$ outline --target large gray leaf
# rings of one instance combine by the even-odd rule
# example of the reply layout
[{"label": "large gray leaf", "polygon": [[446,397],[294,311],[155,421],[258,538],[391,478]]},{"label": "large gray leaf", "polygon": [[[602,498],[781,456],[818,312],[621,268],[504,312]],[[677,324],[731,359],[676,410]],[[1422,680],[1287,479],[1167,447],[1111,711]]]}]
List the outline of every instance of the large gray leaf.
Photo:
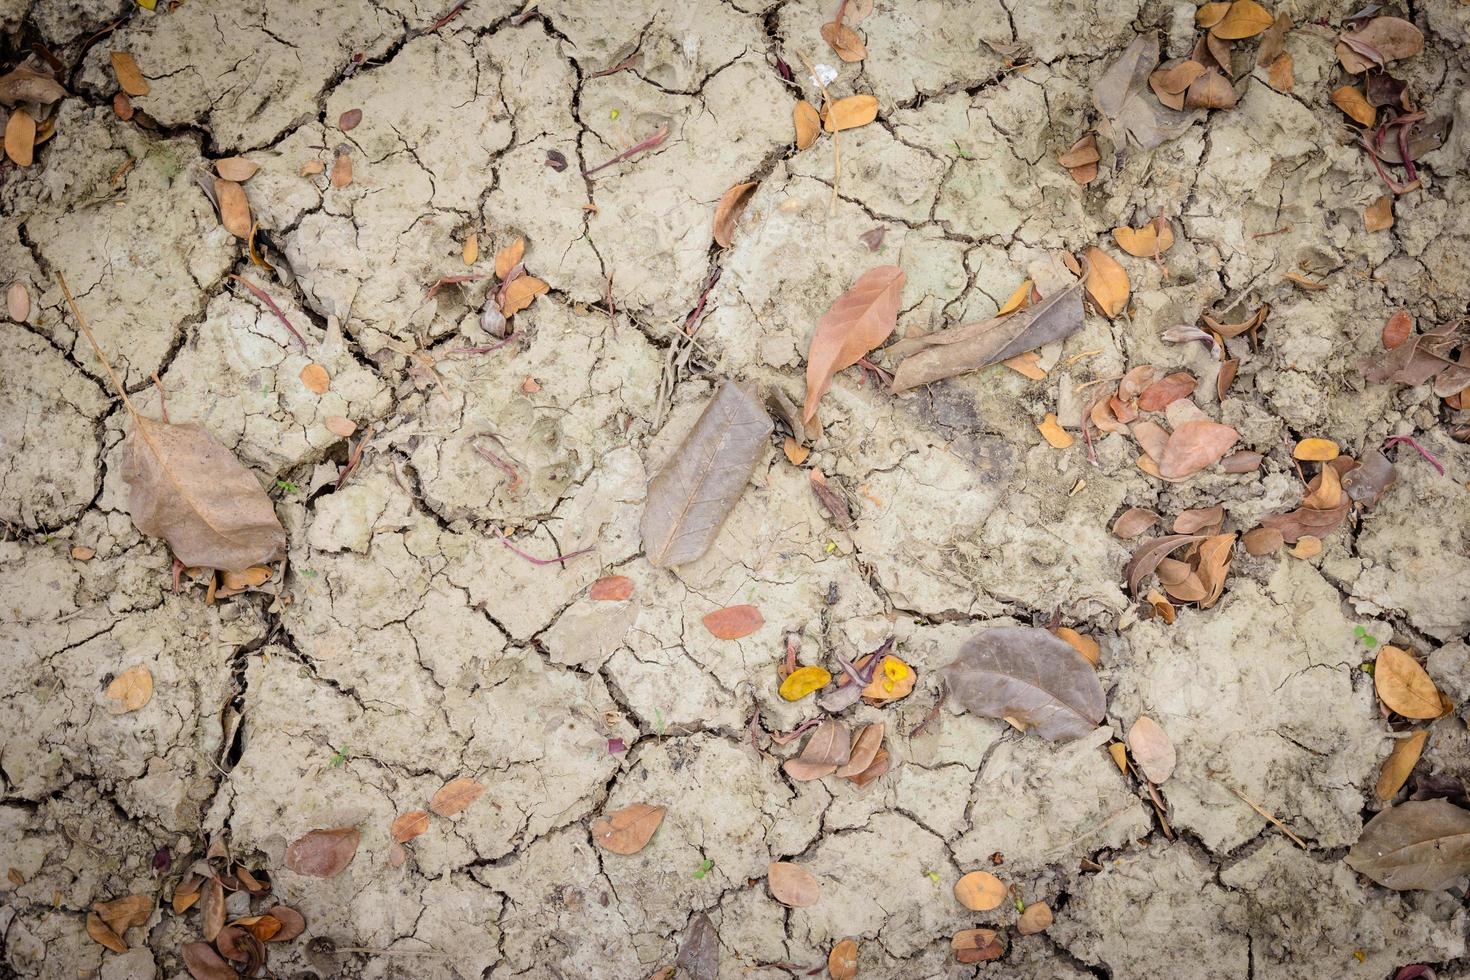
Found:
[{"label": "large gray leaf", "polygon": [[942,670],[952,696],[970,713],[995,718],[1009,718],[1054,741],[1069,741],[1090,734],[1102,721],[1106,707],[1104,693],[1091,664],[1074,648],[1045,629],[1030,627],[1002,627],[985,630],[967,640],[955,660]]},{"label": "large gray leaf", "polygon": [[1082,294],[1084,281],[1080,279],[1030,308],[997,318],[958,326],[916,338],[905,338],[885,349],[884,357],[897,362],[892,388],[898,392],[982,368],[1071,335],[1083,326]]},{"label": "large gray leaf", "polygon": [[719,973],[719,958],[720,946],[718,934],[709,918],[704,912],[694,914],[674,961],[681,977],[687,977],[691,980],[717,980]]},{"label": "large gray leaf", "polygon": [[1157,31],[1151,31],[1136,38],[1116,61],[1105,71],[1092,90],[1094,104],[1103,117],[1097,129],[1106,137],[1112,140],[1120,156],[1131,144],[1146,151],[1183,134],[1201,115],[1198,111],[1181,112],[1164,107],[1148,94],[1148,78],[1159,61],[1159,45]]},{"label": "large gray leaf", "polygon": [[1381,812],[1366,825],[1358,841],[1347,854],[1346,861],[1351,867],[1385,887],[1396,890],[1424,889],[1429,890],[1447,889],[1470,873],[1470,812],[1441,799],[1426,801],[1410,801]]},{"label": "large gray leaf", "polygon": [[727,382],[722,385],[679,448],[650,483],[641,525],[642,544],[649,562],[658,567],[675,566],[695,560],[707,551],[744,489],[774,427],[756,397],[753,385]]},{"label": "large gray leaf", "polygon": [[137,415],[122,476],[130,486],[129,510],[134,523],[141,532],[165,539],[173,553],[185,566],[238,571],[280,558],[285,549],[286,536],[271,502],[254,476],[200,424],[166,424]]}]

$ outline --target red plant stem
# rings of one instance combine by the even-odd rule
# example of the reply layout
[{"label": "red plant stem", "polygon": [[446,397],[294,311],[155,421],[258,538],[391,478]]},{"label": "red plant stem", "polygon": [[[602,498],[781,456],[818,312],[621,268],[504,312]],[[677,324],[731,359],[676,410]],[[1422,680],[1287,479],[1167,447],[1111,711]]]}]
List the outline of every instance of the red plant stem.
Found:
[{"label": "red plant stem", "polygon": [[939,716],[941,709],[947,698],[948,691],[946,687],[942,687],[938,699],[922,721],[911,731],[909,738],[915,738],[922,734],[933,721]]},{"label": "red plant stem", "polygon": [[684,334],[692,336],[691,328],[703,313],[710,293],[719,280],[722,270],[717,266],[707,281],[696,306],[686,318],[683,328]]},{"label": "red plant stem", "polygon": [[522,480],[517,470],[509,463],[494,453],[486,449],[477,443],[472,443],[473,447],[476,452],[506,473],[511,479],[511,483],[508,489],[513,491],[521,484]]},{"label": "red plant stem", "polygon": [[435,31],[442,27],[457,16],[462,10],[468,4],[469,0],[460,0],[444,15],[426,29],[426,33]]},{"label": "red plant stem", "polygon": [[302,335],[297,331],[277,304],[265,291],[249,281],[235,274],[228,274],[228,277],[235,280],[243,285],[265,304],[272,313],[278,317],[292,335],[302,346],[304,352],[309,350],[308,344]]},{"label": "red plant stem", "polygon": [[507,274],[504,280],[499,287],[496,294],[496,307],[503,310],[505,296],[509,286],[524,273],[524,263],[517,263]]},{"label": "red plant stem", "polygon": [[587,547],[574,552],[563,554],[551,559],[543,559],[529,554],[516,546],[501,532],[497,531],[500,540],[506,547],[524,559],[536,565],[544,566],[567,561],[571,559],[588,553],[594,550],[592,546]]},{"label": "red plant stem", "polygon": [[358,445],[349,458],[347,463],[340,473],[335,485],[334,491],[340,490],[348,476],[357,467],[369,436],[373,433],[370,428],[359,441]]},{"label": "red plant stem", "polygon": [[636,154],[657,146],[668,137],[668,128],[667,124],[660,128],[651,136],[596,167],[581,172],[583,176],[589,176],[612,165],[627,159]]},{"label": "red plant stem", "polygon": [[1388,437],[1382,447],[1386,449],[1398,443],[1405,443],[1414,449],[1436,469],[1439,474],[1443,476],[1446,472],[1445,468],[1435,456],[1418,443],[1416,439],[1411,436],[1400,436]]},{"label": "red plant stem", "polygon": [[477,354],[482,354],[492,352],[505,346],[511,342],[518,334],[513,335],[509,335],[497,343],[489,345],[470,347],[460,347],[447,349],[446,353]]},{"label": "red plant stem", "polygon": [[469,274],[453,276],[442,276],[433,284],[427,288],[424,300],[426,302],[434,297],[440,289],[448,285],[460,284],[465,282],[476,281],[486,278],[486,274]]}]

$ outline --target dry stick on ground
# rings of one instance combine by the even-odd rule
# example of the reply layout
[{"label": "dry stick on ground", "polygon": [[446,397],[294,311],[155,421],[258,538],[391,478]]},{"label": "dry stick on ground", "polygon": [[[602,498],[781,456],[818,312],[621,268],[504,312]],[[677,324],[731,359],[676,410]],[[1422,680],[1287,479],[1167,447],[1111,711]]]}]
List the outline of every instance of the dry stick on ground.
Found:
[{"label": "dry stick on ground", "polygon": [[669,127],[665,124],[649,137],[603,163],[590,169],[581,171],[584,177],[588,177],[597,172],[629,158],[638,153],[656,147],[668,137]]},{"label": "dry stick on ground", "polygon": [[[833,141],[834,153],[834,172],[831,198],[829,204],[829,214],[835,212],[841,175],[841,161],[839,137],[839,132],[835,127],[834,119]],[[826,85],[820,78],[812,61],[803,51],[796,52],[807,68],[822,93],[825,108],[830,118],[832,110],[832,101]]]},{"label": "dry stick on ground", "polygon": [[277,304],[264,290],[240,276],[233,274],[228,274],[228,278],[234,279],[248,289],[268,307],[270,311],[278,317],[288,330],[301,344],[304,352],[309,350],[308,344],[302,335],[297,331]]},{"label": "dry stick on ground", "polygon": [[[1238,789],[1222,782],[1225,786],[1260,815],[1278,828],[1289,838],[1304,850],[1310,850],[1307,844],[1272,814],[1253,801]],[[1218,777],[1210,776],[1218,781]]]}]

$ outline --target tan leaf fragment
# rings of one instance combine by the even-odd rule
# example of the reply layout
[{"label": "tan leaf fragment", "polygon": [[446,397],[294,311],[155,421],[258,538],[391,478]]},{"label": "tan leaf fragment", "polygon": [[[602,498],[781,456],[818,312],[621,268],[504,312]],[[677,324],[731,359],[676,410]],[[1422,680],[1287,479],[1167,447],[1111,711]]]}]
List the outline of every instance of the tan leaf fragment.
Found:
[{"label": "tan leaf fragment", "polygon": [[342,872],[353,860],[360,841],[360,832],[351,827],[316,829],[289,843],[285,853],[285,867],[299,874],[324,878],[332,877]]},{"label": "tan leaf fragment", "polygon": [[867,125],[876,119],[879,101],[872,95],[863,94],[846,97],[832,102],[825,117],[824,128],[826,132],[831,133],[843,131]]},{"label": "tan leaf fragment", "polygon": [[100,916],[90,911],[86,918],[86,927],[89,937],[106,948],[118,953],[127,953],[129,948],[122,938],[104,922]]},{"label": "tan leaf fragment", "polygon": [[798,150],[805,150],[815,143],[821,130],[821,120],[817,111],[810,103],[804,100],[800,100],[793,106],[793,121],[795,133],[795,141]]},{"label": "tan leaf fragment", "polygon": [[1065,449],[1074,444],[1075,438],[1061,427],[1054,413],[1047,413],[1043,421],[1037,424],[1037,428],[1048,444],[1057,449]]},{"label": "tan leaf fragment", "polygon": [[724,248],[730,247],[739,221],[754,192],[759,187],[759,182],[748,182],[735,185],[722,196],[717,205],[714,218],[713,237],[716,243]]},{"label": "tan leaf fragment", "polygon": [[1046,903],[1035,902],[1026,906],[1017,921],[1017,931],[1024,936],[1034,935],[1044,931],[1053,923],[1053,912]]},{"label": "tan leaf fragment", "polygon": [[767,869],[767,883],[773,897],[779,902],[790,907],[802,908],[814,905],[820,898],[820,886],[815,877],[804,867],[790,862],[772,862]]},{"label": "tan leaf fragment", "polygon": [[1407,718],[1426,720],[1441,717],[1445,712],[1444,703],[1436,686],[1422,666],[1407,652],[1394,646],[1386,645],[1381,647],[1374,668],[1375,689],[1380,699],[1393,711]]},{"label": "tan leaf fragment", "polygon": [[834,21],[822,24],[820,34],[842,61],[851,63],[863,60],[867,54],[865,46],[857,33],[840,22]]},{"label": "tan leaf fragment", "polygon": [[402,814],[394,819],[390,827],[390,834],[397,843],[404,843],[426,832],[429,825],[429,813],[420,809]]},{"label": "tan leaf fragment", "polygon": [[445,817],[452,816],[462,811],[481,796],[485,791],[485,787],[477,781],[468,777],[458,777],[445,784],[431,799],[429,809],[435,814]]},{"label": "tan leaf fragment", "polygon": [[106,689],[105,696],[114,702],[108,709],[114,714],[124,714],[140,709],[150,701],[154,690],[153,676],[146,665],[139,664],[116,676]]},{"label": "tan leaf fragment", "polygon": [[1126,272],[1117,261],[1097,247],[1091,245],[1085,253],[1089,266],[1086,279],[1086,291],[1099,311],[1110,319],[1114,319],[1126,309],[1130,293],[1130,283]]},{"label": "tan leaf fragment", "polygon": [[214,187],[220,210],[222,226],[238,239],[249,240],[252,226],[251,210],[243,187],[238,182],[221,178],[214,179]]},{"label": "tan leaf fragment", "polygon": [[1176,753],[1171,741],[1158,723],[1146,715],[1140,715],[1126,733],[1127,743],[1136,764],[1145,776],[1156,785],[1164,783],[1173,772],[1176,762]]},{"label": "tan leaf fragment", "polygon": [[953,889],[956,900],[968,909],[976,911],[989,911],[999,907],[1006,899],[1008,891],[1005,885],[995,875],[985,871],[973,871],[964,875],[956,881]]},{"label": "tan leaf fragment", "polygon": [[110,56],[113,69],[120,86],[127,95],[134,97],[148,95],[151,85],[143,75],[132,54],[128,52],[113,50]]},{"label": "tan leaf fragment", "polygon": [[1369,103],[1363,93],[1354,86],[1344,85],[1331,92],[1331,101],[1348,116],[1363,126],[1371,128],[1376,121],[1376,108]]},{"label": "tan leaf fragment", "polygon": [[1363,214],[1365,230],[1371,233],[1391,229],[1394,223],[1393,200],[1391,195],[1384,194],[1378,198],[1364,210]]},{"label": "tan leaf fragment", "polygon": [[36,124],[34,119],[24,107],[17,107],[10,115],[5,127],[4,142],[6,155],[19,167],[29,167],[34,159],[34,149],[36,141]]},{"label": "tan leaf fragment", "polygon": [[462,260],[465,266],[473,266],[478,259],[479,253],[479,241],[477,233],[471,233],[466,239],[462,249]]},{"label": "tan leaf fragment", "polygon": [[808,354],[806,375],[807,391],[802,417],[803,423],[809,423],[816,414],[817,404],[837,373],[856,363],[890,336],[895,326],[901,292],[906,276],[897,265],[883,265],[866,272],[846,291],[834,301],[817,325]]},{"label": "tan leaf fragment", "polygon": [[1171,224],[1160,215],[1136,230],[1126,225],[1113,229],[1114,239],[1123,250],[1132,256],[1148,258],[1166,252],[1175,243]]},{"label": "tan leaf fragment", "polygon": [[537,296],[544,294],[549,290],[549,284],[535,277],[521,275],[511,282],[506,289],[503,299],[501,313],[508,318],[530,306]]},{"label": "tan leaf fragment", "polygon": [[495,272],[498,279],[504,281],[513,269],[522,262],[525,249],[525,241],[523,237],[518,236],[511,243],[497,251],[495,258]]},{"label": "tan leaf fragment", "polygon": [[592,823],[591,832],[593,842],[605,850],[622,855],[630,855],[644,849],[661,823],[666,812],[666,808],[642,803],[635,803],[599,818]]},{"label": "tan leaf fragment", "polygon": [[1407,737],[1396,740],[1393,748],[1383,764],[1375,790],[1375,794],[1379,800],[1386,802],[1392,799],[1406,782],[1421,756],[1429,734],[1428,730],[1415,732]]}]

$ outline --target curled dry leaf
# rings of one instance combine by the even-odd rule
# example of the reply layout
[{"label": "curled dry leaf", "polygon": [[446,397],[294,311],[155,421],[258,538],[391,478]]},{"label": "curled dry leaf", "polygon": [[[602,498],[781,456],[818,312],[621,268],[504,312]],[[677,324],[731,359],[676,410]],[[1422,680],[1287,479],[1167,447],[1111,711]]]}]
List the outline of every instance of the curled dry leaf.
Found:
[{"label": "curled dry leaf", "polygon": [[768,866],[767,881],[772,896],[779,902],[790,907],[802,908],[814,905],[820,899],[820,887],[815,877],[803,867],[794,863],[781,861],[772,863]]},{"label": "curled dry leaf", "polygon": [[1171,741],[1160,725],[1148,716],[1139,716],[1129,729],[1126,736],[1129,749],[1139,770],[1155,785],[1163,784],[1173,772],[1176,762],[1176,753]]},{"label": "curled dry leaf", "polygon": [[1082,655],[1095,668],[1100,662],[1100,646],[1097,640],[1090,636],[1084,635],[1069,627],[1058,627],[1054,631],[1057,636],[1065,641]]},{"label": "curled dry leaf", "polygon": [[867,55],[866,49],[859,35],[850,28],[837,21],[822,24],[820,34],[842,61],[851,63],[863,60]]},{"label": "curled dry leaf", "polygon": [[458,777],[445,784],[431,799],[429,808],[433,813],[443,817],[453,816],[464,810],[484,793],[485,789],[481,783],[469,777]]},{"label": "curled dry leaf", "polygon": [[1394,224],[1393,205],[1393,197],[1389,195],[1382,195],[1366,208],[1363,213],[1365,230],[1371,233],[1390,229]]},{"label": "curled dry leaf", "polygon": [[716,610],[705,615],[702,620],[705,627],[716,638],[726,640],[738,639],[749,635],[759,629],[765,622],[760,611],[755,605],[741,604]]},{"label": "curled dry leaf", "polygon": [[1357,30],[1344,34],[1337,50],[1343,66],[1349,73],[1359,74],[1373,67],[1373,62],[1361,53],[1362,45],[1372,50],[1386,63],[1414,56],[1424,51],[1424,38],[1422,32],[1410,22],[1397,17],[1384,16],[1374,18]]},{"label": "curled dry leaf", "polygon": [[1112,233],[1115,240],[1122,249],[1130,255],[1137,257],[1151,257],[1166,252],[1175,243],[1171,224],[1165,218],[1159,216],[1137,229],[1126,226],[1115,228]]},{"label": "curled dry leaf", "polygon": [[267,914],[273,917],[280,923],[280,927],[268,940],[274,942],[283,942],[296,938],[305,930],[305,921],[301,914],[291,907],[276,904],[267,910]]},{"label": "curled dry leaf", "polygon": [[643,849],[661,824],[666,812],[666,808],[642,803],[635,803],[599,818],[592,823],[591,832],[593,842],[603,849],[619,855],[631,855]]},{"label": "curled dry leaf", "polygon": [[1282,533],[1279,529],[1271,527],[1258,527],[1245,534],[1242,540],[1248,554],[1258,557],[1274,553],[1283,547],[1284,541]]},{"label": "curled dry leaf", "polygon": [[1022,935],[1034,935],[1044,931],[1053,923],[1053,912],[1046,903],[1036,902],[1028,905],[1017,919],[1017,931]]},{"label": "curled dry leaf", "polygon": [[1141,508],[1128,508],[1115,521],[1111,529],[1113,536],[1126,540],[1134,537],[1156,524],[1160,519],[1158,515],[1149,510]]},{"label": "curled dry leaf", "polygon": [[1037,424],[1037,428],[1048,444],[1057,449],[1067,449],[1075,442],[1075,438],[1061,427],[1054,413],[1047,413],[1043,421]]},{"label": "curled dry leaf", "polygon": [[1364,127],[1372,127],[1376,121],[1376,109],[1368,103],[1362,92],[1354,86],[1341,86],[1331,93],[1331,101],[1347,115]]},{"label": "curled dry leaf", "polygon": [[1093,103],[1103,117],[1098,130],[1114,142],[1120,154],[1134,147],[1146,151],[1183,134],[1199,117],[1198,112],[1181,112],[1162,106],[1144,94],[1149,78],[1159,59],[1158,31],[1151,31],[1136,38],[1103,74],[1093,88]]},{"label": "curled dry leaf", "polygon": [[391,824],[390,831],[392,838],[399,843],[404,843],[426,832],[429,826],[429,813],[424,810],[416,810],[399,815]]},{"label": "curled dry leaf", "polygon": [[615,575],[601,578],[595,581],[589,589],[589,598],[595,601],[620,601],[628,599],[634,591],[634,585],[631,579],[625,576]]},{"label": "curled dry leaf", "polygon": [[209,943],[205,942],[187,943],[181,950],[183,962],[193,980],[238,980],[238,972],[222,958]]},{"label": "curled dry leaf", "polygon": [[1374,668],[1375,689],[1380,699],[1393,711],[1407,718],[1418,719],[1435,719],[1445,714],[1445,707],[1439,691],[1423,667],[1407,652],[1394,646],[1386,645],[1381,647]]},{"label": "curled dry leaf", "polygon": [[127,95],[134,97],[148,95],[151,85],[143,75],[132,54],[128,52],[113,50],[110,56],[113,69],[120,86]]},{"label": "curled dry leaf", "polygon": [[509,244],[497,251],[495,258],[495,273],[498,279],[505,281],[515,267],[522,263],[525,249],[525,239],[518,236]]},{"label": "curled dry leaf", "polygon": [[129,948],[123,940],[114,930],[110,928],[100,916],[95,913],[88,913],[86,917],[86,929],[90,938],[113,952],[122,953],[128,952]]},{"label": "curled dry leaf", "polygon": [[17,108],[10,115],[6,123],[4,135],[5,154],[19,167],[29,167],[34,159],[34,149],[36,141],[36,125],[34,119],[25,108]]},{"label": "curled dry leaf", "polygon": [[521,275],[509,283],[505,288],[501,306],[501,314],[508,318],[530,306],[535,299],[549,290],[549,284],[535,277]]},{"label": "curled dry leaf", "polygon": [[243,157],[233,156],[215,162],[216,171],[220,178],[242,184],[260,170],[259,165]]},{"label": "curled dry leaf", "polygon": [[894,329],[905,274],[897,265],[883,265],[864,273],[849,289],[836,299],[818,323],[811,342],[806,371],[807,393],[802,416],[803,423],[809,423],[815,415],[818,402],[837,373],[854,364],[887,339]]},{"label": "curled dry leaf", "polygon": [[1093,667],[1073,647],[1044,629],[1029,627],[1003,627],[980,631],[965,642],[955,660],[942,671],[951,694],[966,711],[986,717],[1014,719],[1018,723],[1035,728],[1040,736],[1057,741],[1068,741],[1091,733],[1100,723],[1105,711],[1105,695]]},{"label": "curled dry leaf", "polygon": [[109,711],[114,714],[123,714],[140,709],[150,701],[153,695],[154,685],[152,673],[146,665],[139,664],[116,676],[105,690],[105,696],[113,702],[109,707]]},{"label": "curled dry leaf", "polygon": [[774,425],[756,397],[753,385],[727,382],[722,385],[673,456],[650,483],[640,527],[643,547],[649,562],[656,567],[676,566],[696,559],[709,549],[767,446]]},{"label": "curled dry leaf", "polygon": [[848,760],[837,768],[836,775],[842,778],[850,778],[866,771],[873,763],[881,747],[885,732],[885,725],[880,722],[866,725],[852,742]]},{"label": "curled dry leaf", "polygon": [[325,878],[332,877],[344,870],[354,858],[360,839],[359,830],[351,827],[312,830],[288,845],[285,856],[285,867],[299,874]]},{"label": "curled dry leaf", "polygon": [[1086,292],[1099,312],[1111,319],[1116,318],[1126,309],[1130,292],[1130,283],[1126,272],[1118,262],[1100,249],[1090,246],[1085,253],[1088,264],[1086,279]]},{"label": "curled dry leaf", "polygon": [[783,440],[783,452],[789,462],[797,466],[801,465],[810,455],[810,449],[801,445],[795,438],[788,436]]},{"label": "curled dry leaf", "polygon": [[956,961],[962,964],[971,964],[996,960],[1005,953],[1005,944],[995,930],[980,928],[961,930],[952,937],[952,951]]},{"label": "curled dry leaf", "polygon": [[1375,794],[1379,800],[1387,802],[1392,799],[1406,782],[1422,754],[1424,746],[1429,735],[1428,731],[1418,731],[1395,741],[1393,749],[1384,762],[1375,789]]},{"label": "curled dry leaf", "polygon": [[828,975],[831,980],[854,980],[858,975],[858,960],[859,948],[857,942],[850,938],[845,938],[834,945],[828,957]]},{"label": "curled dry leaf", "polygon": [[351,185],[353,181],[353,165],[352,158],[349,152],[339,147],[334,157],[330,180],[332,186],[336,188],[345,188]]},{"label": "curled dry leaf", "polygon": [[735,185],[722,196],[717,205],[714,218],[713,236],[716,243],[722,247],[728,248],[732,244],[735,231],[739,221],[754,192],[759,186],[759,182],[749,182]]},{"label": "curled dry leaf", "polygon": [[1223,17],[1210,28],[1210,32],[1218,38],[1232,40],[1249,38],[1261,33],[1271,27],[1274,22],[1273,16],[1254,0],[1235,0],[1228,8]]},{"label": "curled dry leaf", "polygon": [[1139,593],[1139,586],[1145,577],[1153,573],[1167,556],[1184,545],[1195,544],[1206,539],[1204,535],[1174,534],[1149,539],[1141,543],[1135,550],[1124,570],[1124,576],[1130,592],[1135,598]]},{"label": "curled dry leaf", "polygon": [[1442,890],[1452,886],[1470,872],[1470,812],[1442,799],[1406,802],[1381,812],[1366,825],[1356,844],[1347,852],[1346,861],[1351,867],[1383,886],[1395,890]]},{"label": "curled dry leaf", "polygon": [[821,130],[821,120],[817,111],[810,103],[804,100],[800,100],[793,106],[793,121],[795,133],[795,141],[798,150],[805,150],[815,143]]},{"label": "curled dry leaf", "polygon": [[878,105],[876,97],[864,94],[838,99],[831,103],[824,119],[825,132],[832,133],[860,127],[876,120]]},{"label": "curled dry leaf", "polygon": [[1240,438],[1235,429],[1227,425],[1206,420],[1193,420],[1181,425],[1170,435],[1162,456],[1158,461],[1160,476],[1173,480],[1185,478],[1219,461]]},{"label": "curled dry leaf", "polygon": [[976,911],[989,911],[999,907],[1006,900],[1008,893],[1007,887],[994,875],[985,871],[971,871],[956,881],[953,889],[956,900],[966,908]]}]

